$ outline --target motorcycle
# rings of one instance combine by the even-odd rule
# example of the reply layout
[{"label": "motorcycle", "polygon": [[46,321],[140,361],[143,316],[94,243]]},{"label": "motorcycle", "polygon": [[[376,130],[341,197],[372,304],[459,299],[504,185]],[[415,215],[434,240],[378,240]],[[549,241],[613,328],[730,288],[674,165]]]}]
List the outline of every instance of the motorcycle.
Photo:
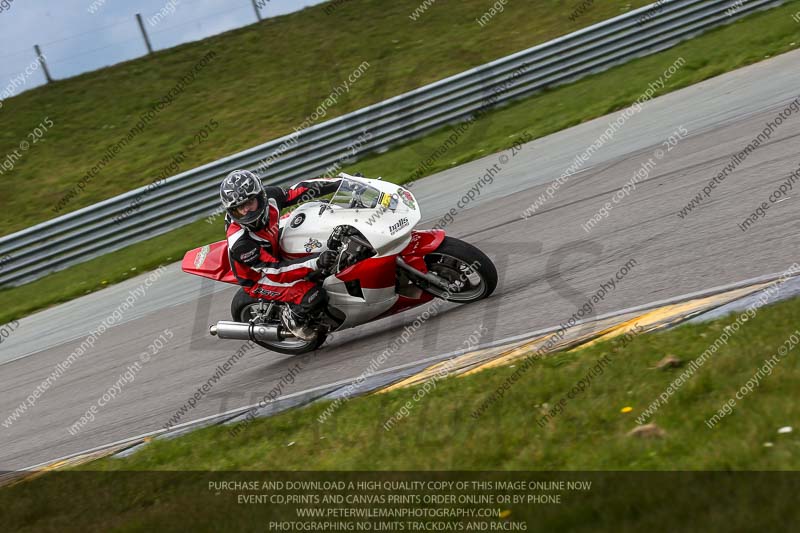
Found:
[{"label": "motorcycle", "polygon": [[[470,303],[490,296],[497,285],[497,271],[491,260],[473,245],[446,235],[443,230],[415,230],[422,216],[417,200],[409,190],[388,182],[340,173],[341,185],[329,200],[322,199],[305,203],[281,217],[279,245],[284,258],[298,258],[329,249],[337,253],[335,265],[327,271],[316,271],[329,297],[324,313],[307,324],[317,332],[314,338],[306,340],[294,336],[282,322],[284,302],[252,297],[240,288],[231,302],[232,321],[222,321],[210,326],[210,334],[220,339],[249,340],[269,350],[289,354],[300,354],[318,349],[331,332],[344,330],[420,306],[436,298],[458,303]],[[226,240],[187,251],[182,262],[182,271],[226,283],[238,284],[232,271]]]}]

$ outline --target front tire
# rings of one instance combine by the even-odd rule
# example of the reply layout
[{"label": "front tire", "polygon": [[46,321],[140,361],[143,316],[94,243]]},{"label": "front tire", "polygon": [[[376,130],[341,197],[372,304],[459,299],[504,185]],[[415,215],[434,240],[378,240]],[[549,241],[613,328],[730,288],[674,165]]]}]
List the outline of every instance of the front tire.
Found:
[{"label": "front tire", "polygon": [[491,260],[478,248],[468,243],[452,237],[446,237],[435,251],[425,255],[425,261],[429,272],[438,276],[448,283],[451,288],[446,290],[433,286],[429,286],[424,289],[436,297],[448,301],[458,303],[470,303],[490,296],[496,288],[497,282],[497,271]]},{"label": "front tire", "polygon": [[[291,355],[298,355],[317,350],[326,341],[326,335],[321,332],[315,340],[307,341],[293,337],[280,341],[252,341],[262,347],[275,352]],[[233,321],[247,323],[257,316],[259,306],[264,302],[269,306],[269,302],[252,297],[240,287],[231,303],[231,313]],[[268,322],[280,322],[279,313],[273,311]],[[275,302],[279,311],[285,303]]]}]

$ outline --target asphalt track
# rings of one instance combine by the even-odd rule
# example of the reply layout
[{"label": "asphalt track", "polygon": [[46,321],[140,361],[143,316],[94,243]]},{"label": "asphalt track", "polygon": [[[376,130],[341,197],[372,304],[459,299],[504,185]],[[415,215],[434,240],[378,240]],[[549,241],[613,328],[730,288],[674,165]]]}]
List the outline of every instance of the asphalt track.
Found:
[{"label": "asphalt track", "polygon": [[[462,307],[449,305],[392,355],[386,366],[396,366],[457,349],[482,324],[490,331],[480,340],[483,344],[565,322],[632,258],[636,263],[590,313],[596,315],[784,270],[798,259],[798,202],[794,190],[745,233],[736,227],[800,165],[797,155],[800,114],[793,115],[698,207],[683,220],[675,215],[800,92],[800,52],[792,52],[653,100],[623,126],[614,137],[533,216],[524,221],[521,214],[618,115],[604,117],[527,144],[514,156],[509,150],[424,179],[414,185],[428,227],[453,206],[496,162],[502,169],[446,230],[477,245],[495,260],[502,279],[492,299]],[[216,340],[207,335],[207,323],[227,318],[232,290],[181,274],[174,264],[77,363],[68,369],[18,420],[0,430],[0,470],[18,469],[160,428],[242,343]],[[3,345],[0,354],[0,423],[15,409],[141,281],[141,277],[27,318]],[[412,312],[337,334],[282,391],[283,395],[359,376],[419,312]],[[254,349],[236,363],[180,422],[186,422],[259,401],[299,359]],[[120,375],[166,327],[175,335],[89,424],[73,437],[67,429],[118,380]],[[654,170],[588,234],[581,227],[659,148],[666,151]],[[663,142],[682,125],[689,134],[667,153]]]}]

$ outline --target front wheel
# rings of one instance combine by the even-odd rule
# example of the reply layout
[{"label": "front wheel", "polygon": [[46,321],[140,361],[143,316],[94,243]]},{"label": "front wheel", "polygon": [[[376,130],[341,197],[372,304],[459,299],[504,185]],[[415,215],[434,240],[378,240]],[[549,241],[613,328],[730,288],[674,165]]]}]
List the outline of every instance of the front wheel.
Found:
[{"label": "front wheel", "polygon": [[489,296],[495,290],[497,283],[497,272],[493,263],[481,250],[470,244],[452,237],[445,237],[442,243],[435,251],[428,254],[424,258],[429,272],[441,278],[448,286],[447,290],[431,285],[424,289],[436,297],[450,302],[463,303],[473,302]]},{"label": "front wheel", "polygon": [[[253,298],[240,288],[234,297],[231,304],[231,314],[234,321],[247,323],[252,320],[258,323],[280,324],[280,313],[284,304],[275,301],[270,312],[268,311],[270,302]],[[297,355],[307,353],[318,349],[325,341],[327,336],[323,333],[319,333],[316,339],[308,341],[294,337],[287,338],[282,341],[252,341],[268,350],[291,355]]]}]

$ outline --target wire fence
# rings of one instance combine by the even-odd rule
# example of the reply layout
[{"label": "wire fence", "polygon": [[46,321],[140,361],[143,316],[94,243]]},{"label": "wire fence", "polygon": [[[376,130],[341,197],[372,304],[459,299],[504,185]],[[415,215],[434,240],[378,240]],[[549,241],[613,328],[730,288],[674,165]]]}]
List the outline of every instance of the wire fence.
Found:
[{"label": "wire fence", "polygon": [[[322,2],[324,0],[310,0],[279,3],[268,0],[228,0],[215,11],[196,17],[200,0],[164,0],[158,9],[136,12],[133,5],[129,16],[111,20],[88,31],[49,37],[33,36],[28,44],[9,51],[0,50],[0,101],[53,80],[63,79],[141,57],[148,54],[252,24],[274,16],[301,9],[306,6]],[[82,16],[89,18],[102,16],[107,0],[84,0],[81,4],[85,10]],[[12,11],[22,8],[13,4],[7,13],[1,13],[0,17],[13,24]],[[26,69],[40,71],[33,75],[25,75]],[[13,83],[24,74],[25,82]],[[23,43],[15,39],[15,46]]]}]

